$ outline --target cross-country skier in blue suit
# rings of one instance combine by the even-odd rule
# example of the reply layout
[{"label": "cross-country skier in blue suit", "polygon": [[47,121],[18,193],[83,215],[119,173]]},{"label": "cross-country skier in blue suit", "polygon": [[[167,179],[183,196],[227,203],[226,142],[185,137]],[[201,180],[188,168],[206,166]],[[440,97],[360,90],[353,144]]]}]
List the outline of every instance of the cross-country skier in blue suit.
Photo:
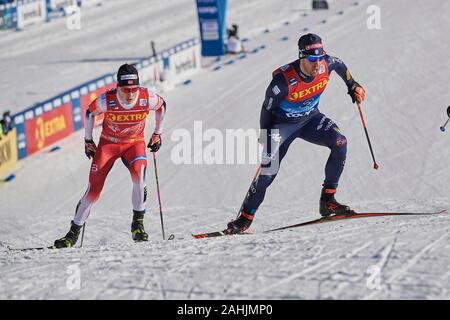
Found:
[{"label": "cross-country skier in blue suit", "polygon": [[298,42],[299,54],[300,58],[273,71],[273,78],[266,91],[265,99],[261,110],[260,123],[261,133],[260,142],[264,144],[261,167],[251,185],[240,211],[239,218],[229,223],[225,232],[229,234],[240,233],[249,228],[259,207],[263,201],[267,189],[277,175],[280,163],[286,154],[290,145],[297,137],[309,142],[329,148],[331,152],[325,167],[325,178],[321,194],[319,207],[321,216],[353,213],[349,206],[339,203],[334,197],[345,162],[347,147],[347,140],[333,121],[320,112],[318,108],[320,97],[328,84],[330,72],[335,71],[343,79],[348,88],[348,93],[351,97],[353,102],[362,102],[365,97],[365,92],[362,86],[355,81],[344,63],[339,59],[326,54],[323,48],[322,40],[318,35],[309,33],[300,37]]}]

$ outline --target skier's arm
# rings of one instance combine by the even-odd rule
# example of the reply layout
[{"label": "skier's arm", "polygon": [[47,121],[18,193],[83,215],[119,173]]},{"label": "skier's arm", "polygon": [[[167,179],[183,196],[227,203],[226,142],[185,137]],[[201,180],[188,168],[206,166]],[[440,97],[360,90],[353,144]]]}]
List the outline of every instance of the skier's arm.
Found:
[{"label": "skier's arm", "polygon": [[262,105],[260,116],[260,130],[264,129],[269,130],[272,128],[273,122],[272,110],[278,107],[279,102],[287,95],[287,87],[282,74],[278,74],[273,77],[271,82],[267,88],[264,101]]},{"label": "skier's arm", "polygon": [[102,94],[90,104],[86,112],[85,117],[85,139],[88,140],[92,140],[93,138],[93,130],[95,123],[95,116],[96,116],[106,111],[106,95]]},{"label": "skier's arm", "polygon": [[325,59],[328,65],[329,72],[335,71],[343,80],[349,89],[350,88],[351,88],[355,82],[350,72],[344,62],[338,58],[327,55]]},{"label": "skier's arm", "polygon": [[163,130],[164,119],[166,111],[166,103],[162,97],[155,93],[151,93],[149,96],[150,100],[150,109],[155,111],[155,123],[156,121],[154,132],[147,146],[152,152],[157,152],[162,144],[161,134]]},{"label": "skier's arm", "polygon": [[93,138],[93,131],[95,120],[95,115],[88,110],[87,109],[85,116],[85,139],[88,140],[92,140]]},{"label": "skier's arm", "polygon": [[164,119],[166,111],[166,102],[163,100],[161,107],[159,109],[155,110],[155,123],[156,121],[154,133],[159,134],[161,134],[163,130]]},{"label": "skier's arm", "polygon": [[329,72],[335,71],[344,81],[348,89],[348,94],[351,96],[353,104],[355,101],[362,102],[365,98],[365,91],[363,87],[359,83],[355,81],[346,65],[345,65],[343,61],[338,58],[327,55],[325,59],[328,65]]}]

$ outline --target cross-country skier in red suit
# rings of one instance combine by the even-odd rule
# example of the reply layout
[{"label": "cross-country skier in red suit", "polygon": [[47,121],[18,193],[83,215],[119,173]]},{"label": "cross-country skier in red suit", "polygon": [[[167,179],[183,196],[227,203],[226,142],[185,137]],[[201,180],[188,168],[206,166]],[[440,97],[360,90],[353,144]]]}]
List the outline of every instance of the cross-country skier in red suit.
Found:
[{"label": "cross-country skier in red suit", "polygon": [[[81,229],[89,215],[93,204],[98,200],[106,178],[115,161],[120,158],[128,169],[131,175],[133,187],[132,193],[133,219],[131,227],[132,237],[135,241],[148,241],[148,235],[145,231],[143,222],[145,212],[147,193],[145,179],[147,163],[146,148],[144,133],[146,118],[150,111],[155,111],[156,124],[154,132],[147,146],[152,152],[157,152],[161,145],[161,135],[163,128],[163,122],[166,109],[166,104],[162,97],[146,88],[139,87],[139,76],[135,66],[124,64],[119,69],[117,75],[117,87],[102,94],[90,104],[86,113],[85,124],[85,153],[89,159],[93,158],[90,170],[88,188],[76,208],[75,216],[71,223],[70,231],[63,237],[55,241],[54,246],[58,248],[73,247],[76,243]],[[95,117],[100,114],[104,114],[103,126],[98,146],[93,141],[93,130]]]}]

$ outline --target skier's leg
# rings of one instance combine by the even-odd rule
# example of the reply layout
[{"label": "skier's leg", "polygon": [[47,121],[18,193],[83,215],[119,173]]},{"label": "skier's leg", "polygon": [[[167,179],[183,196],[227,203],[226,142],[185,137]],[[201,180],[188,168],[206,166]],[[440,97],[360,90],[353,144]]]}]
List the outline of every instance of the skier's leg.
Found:
[{"label": "skier's leg", "polygon": [[105,179],[112,166],[120,153],[120,149],[116,146],[112,144],[104,144],[100,142],[91,164],[88,188],[84,195],[77,205],[74,219],[71,223],[71,227],[68,233],[63,237],[55,240],[54,247],[59,248],[66,248],[74,246],[78,239],[81,229],[89,215],[93,203],[98,199],[104,184]]},{"label": "skier's leg", "polygon": [[252,183],[249,189],[242,205],[242,209],[238,218],[228,224],[227,232],[232,233],[238,233],[246,230],[250,225],[257,210],[263,201],[268,188],[275,178],[279,170],[279,167],[291,143],[298,135],[297,131],[301,129],[298,124],[292,123],[290,124],[283,124],[275,125],[273,129],[267,134],[267,139],[262,139],[265,140],[260,173]]},{"label": "skier's leg", "polygon": [[325,167],[325,178],[323,186],[332,189],[336,189],[338,185],[340,177],[343,171],[345,163],[347,151],[347,139],[340,131],[337,125],[333,121],[322,114],[318,114],[306,125],[300,133],[299,137],[309,142],[319,145],[328,147],[331,151]]},{"label": "skier's leg", "polygon": [[79,202],[76,208],[76,212],[73,221],[77,226],[82,226],[88,217],[92,206],[98,199],[103,188],[105,180],[115,161],[120,155],[120,146],[115,144],[104,144],[100,142],[91,164],[89,178],[89,182],[87,190],[82,198]]},{"label": "skier's leg", "polygon": [[349,206],[338,203],[334,196],[345,164],[347,148],[347,139],[340,131],[337,125],[331,120],[322,114],[319,114],[307,124],[302,132],[300,132],[299,137],[311,143],[328,147],[331,151],[325,167],[325,178],[320,199],[320,214],[326,216],[333,214],[344,214],[353,213]]},{"label": "skier's leg", "polygon": [[131,228],[132,236],[135,241],[145,241],[148,239],[148,235],[145,231],[143,222],[147,197],[147,189],[145,181],[146,171],[147,166],[146,147],[144,142],[139,142],[132,145],[126,150],[122,156],[122,160],[130,172],[133,186],[132,194],[133,216],[133,220]]},{"label": "skier's leg", "polygon": [[295,138],[295,133],[283,139],[282,133],[280,133],[281,139],[282,139],[278,145],[274,148],[270,146],[270,142],[272,142],[272,146],[276,144],[273,138],[269,139],[269,144],[265,145],[262,158],[261,171],[260,173],[253,182],[249,189],[243,204],[243,211],[251,215],[254,215],[265,197],[266,191],[276,177],[278,173],[280,165],[291,143]]},{"label": "skier's leg", "polygon": [[122,160],[128,169],[130,173],[132,181],[133,186],[132,197],[132,204],[134,212],[140,212],[145,213],[145,209],[147,194],[147,190],[146,186],[145,179],[147,164],[146,147],[144,142],[139,142],[132,145],[124,152],[122,156]]}]

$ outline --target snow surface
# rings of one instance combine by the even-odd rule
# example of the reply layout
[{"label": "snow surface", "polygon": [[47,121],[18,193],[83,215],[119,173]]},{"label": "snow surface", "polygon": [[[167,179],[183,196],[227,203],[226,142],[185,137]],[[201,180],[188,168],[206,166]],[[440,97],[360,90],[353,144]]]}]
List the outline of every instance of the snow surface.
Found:
[{"label": "snow surface", "polygon": [[[328,12],[291,11],[291,23],[286,26],[273,9],[274,1],[260,1],[241,5],[249,11],[259,10],[248,29],[251,40],[245,45],[249,50],[265,45],[263,49],[231,64],[217,63],[223,67],[215,72],[213,65],[192,77],[192,83],[164,93],[168,103],[168,113],[162,148],[157,154],[166,232],[177,237],[172,241],[162,241],[152,162],[148,162],[149,212],[145,223],[152,241],[135,245],[130,237],[131,209],[131,183],[128,172],[120,162],[111,171],[100,199],[88,220],[83,248],[54,251],[10,252],[5,246],[16,248],[47,245],[66,233],[77,202],[86,189],[89,164],[83,153],[82,131],[57,144],[62,148],[57,152],[41,152],[19,163],[14,181],[0,186],[0,298],[43,299],[348,299],[450,299],[450,262],[449,215],[368,218],[335,222],[264,234],[264,230],[318,218],[318,201],[328,150],[299,140],[293,144],[251,227],[254,234],[201,240],[190,239],[189,234],[223,229],[228,221],[234,218],[256,170],[256,165],[175,165],[171,160],[172,134],[177,127],[192,131],[194,120],[202,120],[204,128],[258,129],[260,108],[265,89],[275,68],[296,58],[296,42],[304,27],[321,35],[328,52],[344,60],[357,80],[367,89],[367,99],[362,108],[380,169],[375,172],[356,107],[350,103],[342,80],[335,73],[321,100],[320,110],[336,121],[349,141],[347,162],[337,197],[358,211],[432,211],[450,208],[448,190],[450,149],[447,135],[438,130],[445,120],[450,62],[445,57],[450,47],[446,40],[450,30],[445,18],[450,12],[450,2],[397,0],[361,1],[355,6],[353,1],[342,0],[333,4]],[[381,30],[366,29],[367,6],[377,4],[381,10]],[[70,290],[70,272],[76,268],[81,272],[81,289]],[[79,52],[81,57],[89,57],[93,42],[86,41],[87,52]],[[133,50],[120,52],[115,46],[117,57],[130,55]],[[96,9],[113,14],[112,5]],[[187,24],[194,33],[196,26],[193,17]],[[33,87],[32,78],[27,78],[27,86]],[[165,1],[169,5],[187,1]],[[270,24],[272,32],[261,32]],[[179,29],[180,40],[187,31]],[[28,50],[25,43],[16,50]]]}]

